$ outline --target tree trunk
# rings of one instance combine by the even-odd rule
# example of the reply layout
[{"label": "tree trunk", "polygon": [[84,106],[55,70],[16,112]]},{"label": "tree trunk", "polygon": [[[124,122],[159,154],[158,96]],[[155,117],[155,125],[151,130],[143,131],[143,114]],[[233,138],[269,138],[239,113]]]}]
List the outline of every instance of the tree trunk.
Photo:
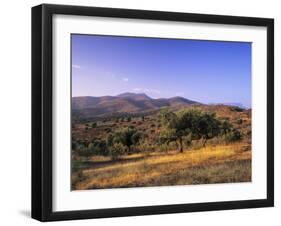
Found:
[{"label": "tree trunk", "polygon": [[179,145],[180,151],[179,149],[180,153],[183,153],[183,147],[182,142],[182,138],[180,136],[179,141]]},{"label": "tree trunk", "polygon": [[207,138],[203,139],[203,146],[205,149],[206,145],[207,139],[205,139]]}]

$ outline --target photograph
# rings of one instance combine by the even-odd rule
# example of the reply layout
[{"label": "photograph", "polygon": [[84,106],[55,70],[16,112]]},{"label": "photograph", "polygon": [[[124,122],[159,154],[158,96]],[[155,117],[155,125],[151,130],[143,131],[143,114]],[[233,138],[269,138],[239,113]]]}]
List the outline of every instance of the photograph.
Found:
[{"label": "photograph", "polygon": [[73,34],[71,36],[71,173],[71,190],[83,190],[185,185],[193,186],[207,184],[251,182],[252,178],[252,129],[251,125],[252,91],[252,43],[210,40],[200,40],[152,37],[138,37],[86,34]]},{"label": "photograph", "polygon": [[31,58],[31,114],[31,217],[42,222],[183,213],[270,207],[274,206],[274,44],[274,17],[254,17],[254,14],[215,11],[211,14],[205,14],[195,11],[189,12],[148,7],[144,9],[132,8],[73,5],[41,4],[32,7]]}]

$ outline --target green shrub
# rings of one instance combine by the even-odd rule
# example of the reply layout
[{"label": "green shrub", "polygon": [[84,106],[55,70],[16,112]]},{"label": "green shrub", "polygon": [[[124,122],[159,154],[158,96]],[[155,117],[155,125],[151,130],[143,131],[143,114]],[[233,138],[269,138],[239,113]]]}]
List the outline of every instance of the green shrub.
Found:
[{"label": "green shrub", "polygon": [[233,126],[232,125],[228,120],[225,120],[221,122],[220,127],[220,131],[221,135],[224,135],[228,133],[232,130]]},{"label": "green shrub", "polygon": [[72,168],[72,173],[74,173],[78,171],[81,167],[82,166],[82,162],[80,161],[72,161],[71,170]]},{"label": "green shrub", "polygon": [[232,130],[224,135],[225,141],[231,143],[231,142],[235,142],[238,141],[242,139],[242,135],[240,131],[236,129],[232,129]]},{"label": "green shrub", "polygon": [[114,139],[114,143],[120,143],[127,147],[129,154],[131,150],[131,148],[133,145],[137,145],[141,139],[142,138],[142,134],[135,129],[133,129],[126,127],[128,128],[125,128],[121,129],[114,134],[113,133]]},{"label": "green shrub", "polygon": [[89,144],[87,149],[89,149],[86,151],[90,153],[88,154],[103,155],[107,155],[108,153],[107,148],[106,141],[97,139],[98,140],[95,140]]},{"label": "green shrub", "polygon": [[147,143],[142,143],[140,144],[136,146],[135,145],[135,150],[138,152],[147,152],[149,149],[149,147]]},{"label": "green shrub", "polygon": [[169,150],[169,146],[166,144],[160,144],[159,146],[159,150],[162,152],[167,152]]},{"label": "green shrub", "polygon": [[118,159],[120,155],[124,154],[126,150],[126,147],[120,143],[114,143],[113,145],[109,147],[109,155],[111,156],[112,160],[114,160]]},{"label": "green shrub", "polygon": [[238,119],[237,121],[237,125],[238,123],[239,125],[243,123],[243,119]]}]

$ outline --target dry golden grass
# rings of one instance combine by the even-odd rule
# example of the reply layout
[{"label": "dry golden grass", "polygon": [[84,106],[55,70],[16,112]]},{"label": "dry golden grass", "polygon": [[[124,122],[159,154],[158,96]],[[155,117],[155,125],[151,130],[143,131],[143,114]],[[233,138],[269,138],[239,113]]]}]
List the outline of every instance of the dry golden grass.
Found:
[{"label": "dry golden grass", "polygon": [[137,154],[124,156],[118,161],[111,161],[107,158],[94,156],[87,161],[87,167],[81,169],[72,175],[72,188],[75,190],[102,188],[132,187],[147,186],[157,186],[172,185],[195,184],[218,183],[241,182],[251,181],[251,153],[250,149],[242,143],[236,143],[237,144],[215,146],[211,146],[197,150],[185,151],[184,153],[180,153],[173,151],[166,153],[155,152],[148,155],[142,154]]}]

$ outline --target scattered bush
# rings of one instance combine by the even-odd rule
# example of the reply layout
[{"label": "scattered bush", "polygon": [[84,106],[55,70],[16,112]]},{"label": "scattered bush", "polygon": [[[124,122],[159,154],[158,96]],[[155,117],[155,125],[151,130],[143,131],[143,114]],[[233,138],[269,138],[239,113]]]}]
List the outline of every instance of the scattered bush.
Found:
[{"label": "scattered bush", "polygon": [[237,121],[237,125],[238,123],[239,125],[243,123],[243,119],[238,119]]},{"label": "scattered bush", "polygon": [[221,135],[224,135],[230,132],[231,131],[233,126],[232,125],[228,120],[224,120],[221,124],[220,127],[220,131]]},{"label": "scattered bush", "polygon": [[126,149],[121,143],[115,143],[109,147],[109,155],[111,156],[112,160],[114,160],[118,159],[120,155],[124,154]]},{"label": "scattered bush", "polygon": [[159,150],[162,152],[167,152],[169,149],[169,145],[165,144],[160,144],[159,146]]},{"label": "scattered bush", "polygon": [[234,142],[238,141],[242,139],[242,135],[240,131],[236,129],[232,129],[232,130],[224,135],[225,141],[228,142]]},{"label": "scattered bush", "polygon": [[72,161],[71,168],[72,169],[72,173],[74,173],[78,171],[81,167],[82,163],[79,161]]},{"label": "scattered bush", "polygon": [[88,148],[87,152],[90,154],[101,155],[107,155],[108,153],[107,148],[106,141],[98,139],[96,140],[95,140],[89,144],[87,150]]},{"label": "scattered bush", "polygon": [[[129,153],[140,152],[161,151],[165,152],[169,150],[173,150],[178,149],[180,152],[191,147],[195,149],[205,147],[206,143],[215,144],[228,143],[238,141],[242,139],[242,133],[237,129],[227,120],[218,119],[214,113],[209,113],[194,109],[182,110],[175,112],[165,109],[159,114],[159,119],[141,116],[133,116],[142,118],[137,121],[132,121],[132,124],[142,125],[144,120],[154,120],[139,128],[132,125],[113,132],[111,128],[98,129],[106,131],[109,135],[105,139],[81,140],[77,139],[72,141],[72,149],[74,154],[77,153],[82,156],[100,155],[109,156],[116,160],[121,155]],[[84,124],[86,130],[97,127],[97,122],[89,122]],[[132,116],[124,116],[119,120],[124,122],[124,117],[128,122],[132,120]],[[238,124],[242,123],[244,119],[237,119]],[[113,122],[112,127],[120,126]],[[139,141],[146,140],[147,143],[144,144]],[[151,136],[147,140],[144,135]],[[246,136],[251,134],[249,132],[245,132]],[[157,137],[157,141],[155,144],[155,137]],[[154,135],[157,131],[158,136]],[[119,121],[118,117],[115,121]],[[143,133],[140,131],[144,131],[148,130]]]},{"label": "scattered bush", "polygon": [[135,129],[133,128],[128,128],[130,127],[121,129],[113,134],[110,134],[107,138],[107,143],[109,147],[114,146],[114,144],[119,143],[126,147],[127,147],[129,154],[131,150],[131,146],[136,145],[138,144],[142,136],[142,134]]},{"label": "scattered bush", "polygon": [[149,150],[149,146],[145,143],[141,143],[136,146],[135,147],[136,152],[147,152]]},{"label": "scattered bush", "polygon": [[242,112],[245,111],[241,108],[237,106],[234,106],[230,108],[232,109],[230,110],[238,112]]}]

